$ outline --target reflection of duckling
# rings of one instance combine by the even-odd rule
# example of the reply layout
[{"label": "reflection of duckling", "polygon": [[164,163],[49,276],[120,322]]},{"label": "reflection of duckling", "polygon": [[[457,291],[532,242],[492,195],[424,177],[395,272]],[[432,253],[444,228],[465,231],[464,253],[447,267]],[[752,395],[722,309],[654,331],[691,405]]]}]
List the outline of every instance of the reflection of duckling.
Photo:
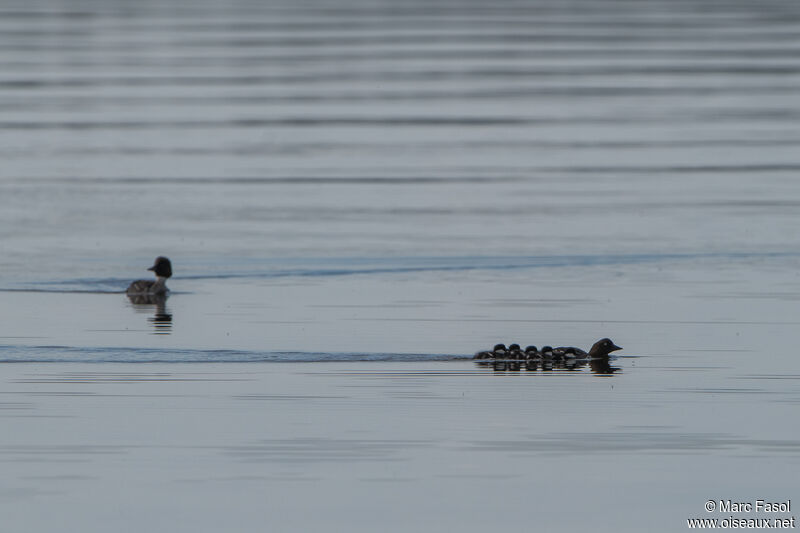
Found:
[{"label": "reflection of duckling", "polygon": [[[145,280],[139,280],[132,282],[125,292],[133,300],[135,296],[148,295],[165,295],[169,290],[166,286],[166,281],[172,274],[171,263],[169,259],[162,256],[157,257],[153,266],[147,269],[154,272],[156,277],[155,281]],[[143,303],[151,303],[149,302],[140,302]]]}]

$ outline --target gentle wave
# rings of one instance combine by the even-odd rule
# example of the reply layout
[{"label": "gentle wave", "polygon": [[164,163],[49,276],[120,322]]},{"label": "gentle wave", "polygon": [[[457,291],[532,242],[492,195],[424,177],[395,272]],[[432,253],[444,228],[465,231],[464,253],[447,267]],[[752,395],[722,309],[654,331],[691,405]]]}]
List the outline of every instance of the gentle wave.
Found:
[{"label": "gentle wave", "polygon": [[[212,280],[302,278],[318,278],[348,276],[381,276],[433,272],[509,271],[544,268],[594,267],[643,264],[704,259],[721,260],[775,259],[799,257],[800,252],[733,252],[729,253],[703,253],[576,255],[491,257],[367,258],[344,259],[339,262],[331,261],[319,266],[282,267],[278,265],[243,271],[213,272],[181,275],[175,278],[185,280]],[[15,287],[0,287],[0,292],[71,293],[122,294],[131,280],[127,278],[79,278],[71,279],[27,282]],[[318,263],[318,260],[308,259],[306,263]]]},{"label": "gentle wave", "polygon": [[[0,130],[79,130],[130,130],[204,128],[240,128],[295,127],[311,128],[326,126],[355,127],[383,126],[402,127],[500,126],[575,125],[600,125],[646,123],[652,121],[652,117],[647,116],[637,117],[600,116],[564,117],[476,116],[472,117],[464,116],[418,116],[368,117],[344,116],[338,117],[243,118],[230,118],[214,120],[116,120],[108,121],[86,120],[58,121],[0,121]],[[698,121],[697,117],[665,116],[659,119],[664,122],[680,123]],[[703,122],[720,122],[741,120],[737,117],[721,115],[712,117],[701,117]],[[786,117],[774,117],[789,121],[796,118],[788,113]]]},{"label": "gentle wave", "polygon": [[226,350],[170,349],[150,348],[108,347],[40,346],[0,345],[0,363],[49,363],[53,362],[98,363],[240,363],[263,362],[354,362],[385,361],[408,362],[463,360],[471,359],[473,355],[397,353],[367,353],[345,352],[340,353]]},{"label": "gentle wave", "polygon": [[236,76],[206,75],[93,76],[48,78],[32,77],[0,80],[0,89],[28,89],[62,87],[117,87],[121,88],[175,86],[243,86],[267,84],[311,84],[346,81],[355,74],[366,81],[427,81],[439,79],[527,79],[540,80],[544,78],[586,78],[590,77],[613,78],[632,76],[679,75],[710,77],[717,75],[747,75],[794,76],[800,73],[800,66],[790,65],[689,65],[657,66],[644,65],[633,67],[584,67],[579,70],[567,67],[553,68],[478,68],[448,72],[437,70],[396,71],[340,72],[315,72],[298,74],[260,75],[245,74]]},{"label": "gentle wave", "polygon": [[[697,84],[690,86],[665,83],[656,87],[640,85],[597,85],[583,83],[579,85],[562,84],[543,86],[528,86],[519,88],[497,87],[475,89],[447,87],[442,88],[397,90],[382,88],[361,88],[320,92],[304,92],[294,91],[289,94],[279,94],[248,96],[237,95],[225,96],[203,95],[175,96],[155,94],[137,95],[100,95],[92,97],[77,95],[66,95],[56,99],[31,100],[26,98],[14,98],[9,94],[0,105],[0,109],[18,110],[21,101],[31,110],[73,109],[77,106],[167,105],[174,109],[208,105],[224,105],[230,108],[239,107],[250,113],[251,106],[290,103],[319,104],[363,102],[381,103],[412,102],[459,99],[465,101],[475,100],[516,99],[524,100],[534,97],[544,97],[562,99],[569,97],[616,98],[623,96],[673,96],[751,95],[755,89],[747,85],[735,85]],[[794,94],[798,87],[793,83],[758,85],[757,90],[763,94]],[[722,142],[722,140],[697,139],[697,142]],[[492,140],[488,139],[482,142],[491,144]]]}]

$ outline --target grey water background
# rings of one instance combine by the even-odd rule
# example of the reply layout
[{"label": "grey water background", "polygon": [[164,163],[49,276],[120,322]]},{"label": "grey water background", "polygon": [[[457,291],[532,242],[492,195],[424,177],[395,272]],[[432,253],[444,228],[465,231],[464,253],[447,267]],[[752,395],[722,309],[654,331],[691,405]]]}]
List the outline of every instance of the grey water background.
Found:
[{"label": "grey water background", "polygon": [[[727,517],[702,510],[705,501],[795,498],[800,439],[795,420],[800,399],[800,365],[797,361],[800,172],[800,4],[788,1],[565,2],[549,1],[144,2],[12,0],[0,5],[0,356],[0,458],[3,531],[84,531],[427,530],[674,531],[686,528],[686,517]],[[605,335],[624,347],[609,373],[590,368],[517,370],[477,367],[467,357],[498,342],[588,346]],[[163,308],[129,303],[122,291],[162,253],[173,260],[172,294]]]}]

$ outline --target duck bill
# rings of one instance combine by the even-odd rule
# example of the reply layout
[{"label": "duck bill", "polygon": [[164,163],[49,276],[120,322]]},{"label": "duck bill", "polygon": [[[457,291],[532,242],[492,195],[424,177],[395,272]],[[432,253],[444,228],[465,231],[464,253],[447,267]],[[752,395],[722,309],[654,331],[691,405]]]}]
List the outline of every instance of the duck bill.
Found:
[{"label": "duck bill", "polygon": [[623,347],[618,346],[614,344],[612,344],[612,346],[609,351],[609,353],[612,352],[623,349],[621,348]]},{"label": "duck bill", "polygon": [[148,268],[146,269],[149,271],[155,271],[156,265],[154,265]]}]

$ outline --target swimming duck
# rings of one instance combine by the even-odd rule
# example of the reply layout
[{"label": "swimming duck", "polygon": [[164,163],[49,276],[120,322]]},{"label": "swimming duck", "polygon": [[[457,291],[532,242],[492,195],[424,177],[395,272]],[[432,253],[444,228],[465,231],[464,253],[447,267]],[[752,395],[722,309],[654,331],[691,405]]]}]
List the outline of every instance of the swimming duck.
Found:
[{"label": "swimming duck", "polygon": [[146,280],[139,280],[132,282],[126,291],[127,296],[142,295],[157,295],[166,293],[170,290],[166,287],[166,281],[172,274],[171,263],[169,259],[162,256],[156,258],[153,266],[147,269],[154,272],[156,278],[154,281]]},{"label": "swimming duck", "polygon": [[518,360],[523,358],[523,354],[519,344],[515,343],[508,346],[508,358],[511,359]]},{"label": "swimming duck", "polygon": [[543,346],[539,351],[535,345],[527,346],[523,351],[517,343],[512,344],[507,347],[503,344],[498,344],[490,351],[478,352],[473,358],[478,359],[548,360],[561,361],[576,359],[607,359],[610,353],[622,349],[607,337],[595,342],[588,352],[576,347],[559,347]]},{"label": "swimming duck", "polygon": [[507,354],[507,350],[505,344],[496,344],[491,351],[486,351],[478,352],[474,357],[474,359],[501,359],[505,358]]},{"label": "swimming duck", "polygon": [[534,360],[540,358],[537,347],[533,345],[528,345],[524,351],[526,360]]},{"label": "swimming duck", "polygon": [[616,345],[608,338],[603,338],[593,344],[588,353],[580,348],[570,347],[559,347],[552,350],[556,357],[567,359],[591,359],[608,358],[609,354],[622,348]]}]

